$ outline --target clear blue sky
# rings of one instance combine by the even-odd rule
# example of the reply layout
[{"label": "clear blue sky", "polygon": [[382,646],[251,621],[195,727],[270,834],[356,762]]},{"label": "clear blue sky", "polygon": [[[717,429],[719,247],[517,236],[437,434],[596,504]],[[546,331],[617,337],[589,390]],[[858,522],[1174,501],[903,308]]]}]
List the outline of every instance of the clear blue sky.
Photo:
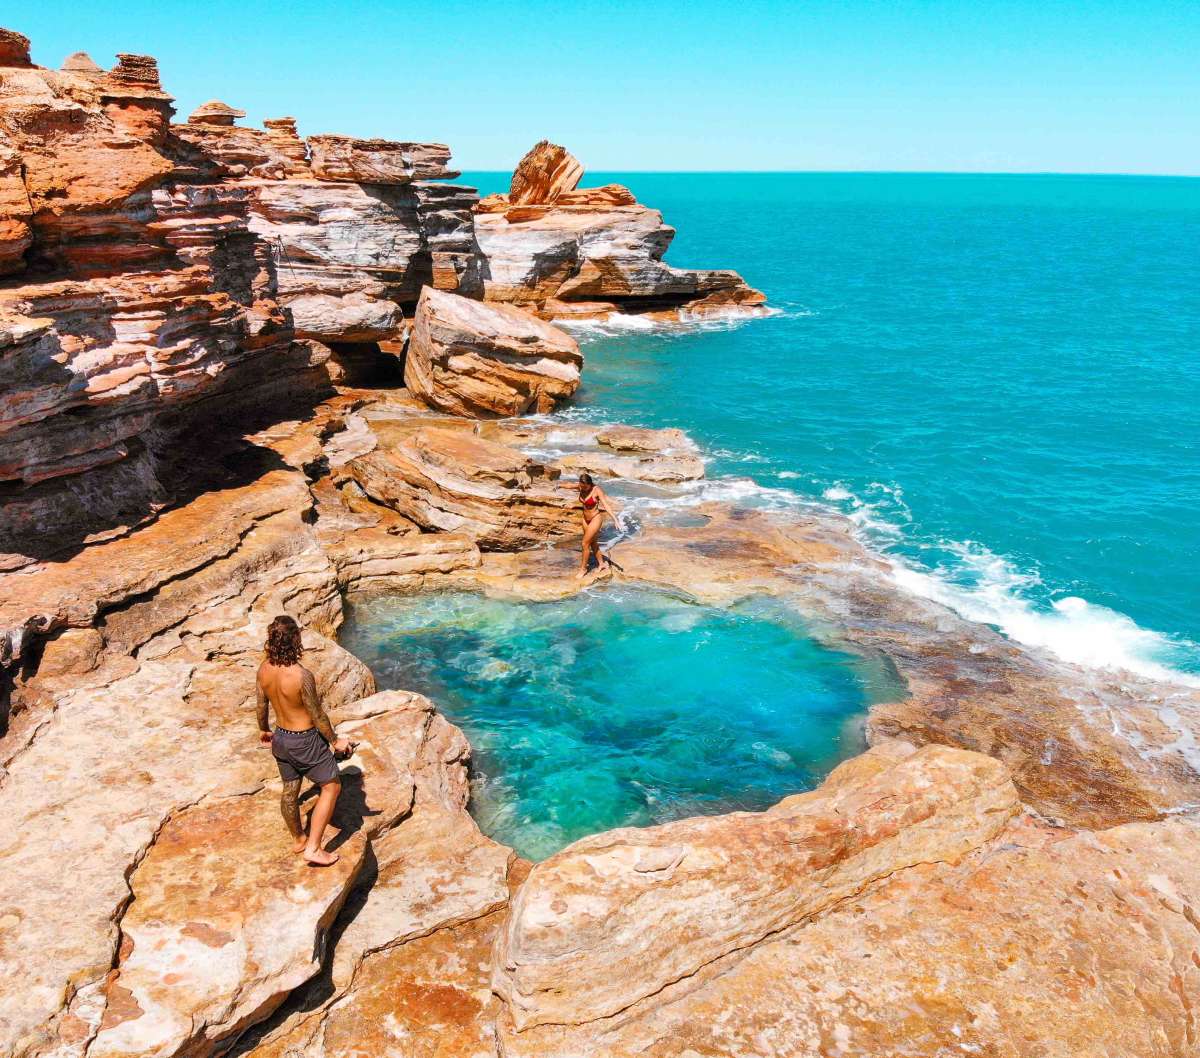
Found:
[{"label": "clear blue sky", "polygon": [[103,4],[42,0],[38,4],[6,5],[0,23],[32,37],[34,61],[55,67],[72,51],[85,50],[106,67],[119,50],[154,54],[182,115],[213,96],[248,110],[250,122],[287,114],[298,117],[302,134],[326,132],[448,142],[463,169],[508,169],[531,143],[544,136],[569,146],[590,169],[776,169],[1132,172],[1200,175],[1200,0],[811,0],[516,2],[321,0],[106,0]]}]

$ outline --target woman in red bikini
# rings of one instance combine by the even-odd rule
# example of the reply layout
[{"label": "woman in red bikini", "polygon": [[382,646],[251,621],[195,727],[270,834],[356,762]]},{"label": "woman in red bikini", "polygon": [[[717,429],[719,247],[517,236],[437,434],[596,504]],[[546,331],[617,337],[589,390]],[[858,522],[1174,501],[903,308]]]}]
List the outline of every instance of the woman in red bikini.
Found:
[{"label": "woman in red bikini", "polygon": [[610,568],[609,560],[600,552],[598,538],[606,513],[616,521],[616,514],[603,490],[594,484],[593,480],[589,474],[581,473],[578,480],[578,493],[582,508],[584,531],[582,547],[582,562],[578,578],[586,577],[589,569],[591,558],[595,556],[599,572],[607,572]]}]

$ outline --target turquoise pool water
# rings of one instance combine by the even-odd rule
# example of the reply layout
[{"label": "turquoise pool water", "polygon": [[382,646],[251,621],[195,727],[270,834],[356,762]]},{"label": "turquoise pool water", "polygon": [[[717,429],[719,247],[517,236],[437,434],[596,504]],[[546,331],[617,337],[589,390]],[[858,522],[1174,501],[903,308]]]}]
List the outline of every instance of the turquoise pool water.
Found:
[{"label": "turquoise pool water", "polygon": [[[743,479],[708,487],[756,503],[821,502],[850,514],[911,587],[1010,634],[1083,664],[1200,678],[1200,201],[1200,179],[1093,176],[1005,176],[914,174],[690,174],[588,173],[586,183],[625,182],[679,231],[667,259],[681,266],[733,267],[768,294],[781,316],[732,328],[585,335],[587,363],[575,416],[686,428],[713,458],[709,474]],[[486,192],[504,188],[507,174],[466,174]]]},{"label": "turquoise pool water", "polygon": [[896,683],[881,666],[820,646],[785,608],[765,601],[728,610],[692,606],[658,594],[618,590],[588,593],[562,602],[515,605],[466,594],[368,599],[354,603],[340,641],[370,665],[381,688],[415,689],[427,694],[467,733],[474,749],[473,810],[484,831],[533,859],[542,859],[578,837],[619,826],[649,824],[695,814],[761,808],[814,785],[840,760],[861,750],[861,719],[869,702],[896,693]]}]

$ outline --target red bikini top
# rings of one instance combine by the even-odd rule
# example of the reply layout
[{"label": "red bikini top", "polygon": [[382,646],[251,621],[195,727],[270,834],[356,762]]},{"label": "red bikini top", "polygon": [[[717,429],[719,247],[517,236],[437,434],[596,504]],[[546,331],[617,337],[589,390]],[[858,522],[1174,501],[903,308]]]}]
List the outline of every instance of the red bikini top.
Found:
[{"label": "red bikini top", "polygon": [[583,499],[582,502],[584,507],[589,509],[596,506],[598,498],[594,496],[590,496]]}]

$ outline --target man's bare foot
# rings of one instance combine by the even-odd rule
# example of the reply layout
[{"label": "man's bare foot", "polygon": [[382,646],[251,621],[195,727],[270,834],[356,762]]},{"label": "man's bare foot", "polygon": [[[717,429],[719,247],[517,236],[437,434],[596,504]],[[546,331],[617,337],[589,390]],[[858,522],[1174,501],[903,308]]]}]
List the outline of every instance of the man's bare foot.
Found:
[{"label": "man's bare foot", "polygon": [[296,854],[303,852],[307,844],[307,835],[302,834],[295,838],[293,842],[292,851]]},{"label": "man's bare foot", "polygon": [[322,849],[311,851],[306,848],[304,852],[305,861],[311,866],[329,866],[337,862],[339,858],[338,854],[328,852]]}]

